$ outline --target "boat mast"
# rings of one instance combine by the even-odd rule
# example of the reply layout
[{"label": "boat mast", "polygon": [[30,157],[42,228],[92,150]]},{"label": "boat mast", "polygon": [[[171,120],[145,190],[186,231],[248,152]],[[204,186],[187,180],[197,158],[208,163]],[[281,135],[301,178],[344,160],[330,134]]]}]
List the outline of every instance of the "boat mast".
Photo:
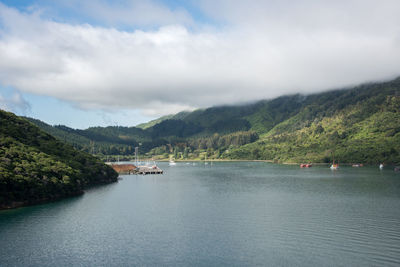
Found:
[{"label": "boat mast", "polygon": [[138,147],[135,147],[135,165],[138,166],[138,162],[139,158],[138,153]]}]

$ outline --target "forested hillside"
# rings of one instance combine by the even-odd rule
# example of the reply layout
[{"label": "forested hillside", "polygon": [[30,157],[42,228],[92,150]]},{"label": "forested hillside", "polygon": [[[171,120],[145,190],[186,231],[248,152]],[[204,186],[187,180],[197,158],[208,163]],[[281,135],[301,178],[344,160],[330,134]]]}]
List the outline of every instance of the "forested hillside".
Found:
[{"label": "forested hillside", "polygon": [[136,126],[138,128],[144,129],[144,130],[149,128],[166,120],[170,119],[174,119],[178,120],[183,119],[186,115],[190,113],[191,112],[184,111],[176,114],[172,114],[160,117],[160,118],[153,120],[150,121],[146,123],[142,123]]},{"label": "forested hillside", "polygon": [[85,130],[76,130],[61,126],[39,126],[60,139],[64,139],[80,149],[100,155],[133,155],[134,146],[139,146],[141,153],[159,158],[202,159],[206,158],[221,159],[248,159],[271,160],[279,162],[330,162],[334,157],[341,162],[350,162],[375,163],[379,162],[400,163],[400,120],[399,116],[400,102],[400,78],[387,82],[366,84],[351,88],[310,95],[289,95],[270,100],[262,100],[251,104],[243,105],[212,107],[189,112],[182,112],[175,115],[169,115],[142,125],[138,128],[132,127],[98,127]]},{"label": "forested hillside", "polygon": [[115,182],[118,175],[113,169],[101,162],[96,158],[86,153],[78,151],[71,146],[56,139],[26,120],[11,113],[0,110],[0,208],[13,207],[61,198],[82,193],[82,190],[91,185]]},{"label": "forested hillside", "polygon": [[25,118],[38,126],[43,130],[60,140],[68,143],[77,149],[90,153],[100,155],[132,155],[134,152],[134,147],[138,146],[140,142],[142,148],[147,151],[155,147],[162,145],[167,144],[167,141],[161,140],[153,140],[143,129],[134,127],[108,126],[110,127],[92,127],[84,130],[74,129],[61,125],[51,126],[39,120],[29,118]]},{"label": "forested hillside", "polygon": [[350,90],[335,91],[323,94],[309,96],[304,101],[304,107],[296,114],[273,128],[264,134],[261,139],[254,143],[233,150],[223,156],[229,158],[268,159],[285,162],[331,162],[334,156],[337,161],[352,163],[358,162],[375,164],[380,162],[393,163],[400,163],[400,79],[387,83],[363,85]]}]

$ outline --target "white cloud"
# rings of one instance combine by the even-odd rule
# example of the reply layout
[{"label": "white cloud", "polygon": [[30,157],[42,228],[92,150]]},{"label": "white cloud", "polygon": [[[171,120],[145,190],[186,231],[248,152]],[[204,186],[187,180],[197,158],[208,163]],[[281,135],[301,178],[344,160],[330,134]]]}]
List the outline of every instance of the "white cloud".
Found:
[{"label": "white cloud", "polygon": [[[319,1],[251,1],[205,1],[201,3],[205,13],[225,23],[223,27],[202,29],[200,25],[194,33],[183,26],[185,19],[172,20],[175,24],[170,25],[168,19],[158,21],[166,25],[151,31],[138,30],[131,32],[120,31],[113,28],[94,27],[87,24],[73,25],[43,19],[38,13],[30,14],[20,12],[0,4],[0,22],[3,26],[0,32],[0,83],[17,88],[21,91],[52,96],[88,108],[116,109],[121,108],[137,108],[149,115],[159,115],[178,111],[182,109],[256,100],[297,92],[308,93],[369,81],[391,78],[399,74],[400,66],[400,21],[397,15],[400,5],[398,1]],[[147,14],[157,14],[158,7],[149,4]],[[137,18],[146,22],[148,18]],[[175,18],[176,14],[171,13],[170,17]]]}]

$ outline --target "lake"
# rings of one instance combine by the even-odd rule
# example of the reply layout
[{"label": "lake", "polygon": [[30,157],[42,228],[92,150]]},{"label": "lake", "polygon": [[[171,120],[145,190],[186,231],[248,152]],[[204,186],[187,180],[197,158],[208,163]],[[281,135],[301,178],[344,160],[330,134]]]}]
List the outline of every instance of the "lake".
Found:
[{"label": "lake", "polygon": [[395,173],[392,168],[379,171],[378,166],[357,168],[345,167],[333,172],[327,167],[316,167],[305,169],[293,166],[256,162],[182,163],[176,165],[169,167],[167,163],[159,163],[165,175],[150,175],[146,176],[126,175],[117,183],[89,189],[84,195],[48,204],[4,211],[0,211],[0,266],[152,266],[156,265],[171,266],[395,266],[400,266],[400,173]]}]

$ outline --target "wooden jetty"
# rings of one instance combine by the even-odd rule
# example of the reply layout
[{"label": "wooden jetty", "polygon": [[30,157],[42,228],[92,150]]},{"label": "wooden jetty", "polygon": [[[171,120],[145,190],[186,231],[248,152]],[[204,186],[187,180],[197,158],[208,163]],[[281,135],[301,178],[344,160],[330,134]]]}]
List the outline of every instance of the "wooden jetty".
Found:
[{"label": "wooden jetty", "polygon": [[160,167],[153,165],[155,166],[138,166],[137,171],[138,174],[146,175],[149,174],[163,174],[163,170],[159,168]]},{"label": "wooden jetty", "polygon": [[151,166],[146,165],[144,166],[136,166],[133,164],[107,164],[109,165],[117,172],[120,174],[140,174],[144,175],[151,174],[163,174],[163,170],[159,168],[159,167],[155,165]]}]

